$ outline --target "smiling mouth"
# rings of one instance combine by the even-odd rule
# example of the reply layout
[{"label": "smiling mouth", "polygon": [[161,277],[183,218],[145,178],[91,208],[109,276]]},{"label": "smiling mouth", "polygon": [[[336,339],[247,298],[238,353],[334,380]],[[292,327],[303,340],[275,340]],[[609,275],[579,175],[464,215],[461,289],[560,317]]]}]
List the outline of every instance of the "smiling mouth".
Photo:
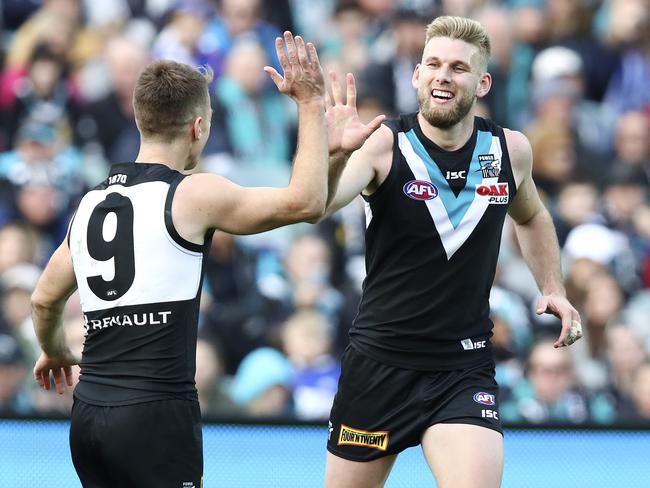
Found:
[{"label": "smiling mouth", "polygon": [[433,89],[431,92],[431,96],[436,100],[445,101],[453,99],[456,96],[451,92],[444,90]]}]

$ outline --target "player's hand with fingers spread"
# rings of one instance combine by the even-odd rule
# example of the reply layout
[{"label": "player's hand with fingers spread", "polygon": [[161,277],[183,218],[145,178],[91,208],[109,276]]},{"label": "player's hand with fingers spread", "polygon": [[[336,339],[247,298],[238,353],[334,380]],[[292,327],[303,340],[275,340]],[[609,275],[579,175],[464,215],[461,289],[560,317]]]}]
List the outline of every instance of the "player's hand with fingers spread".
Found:
[{"label": "player's hand with fingers spread", "polygon": [[560,294],[550,294],[541,296],[538,302],[536,311],[538,315],[545,313],[553,314],[561,320],[562,328],[559,336],[557,340],[554,344],[555,348],[569,346],[578,340],[583,336],[580,316],[576,309],[573,307],[565,296]]},{"label": "player's hand with fingers spread", "polygon": [[72,370],[71,366],[76,365],[80,363],[81,358],[68,350],[55,356],[50,356],[44,353],[38,358],[34,368],[34,377],[38,385],[46,390],[50,390],[51,385],[50,380],[50,371],[54,379],[57,393],[62,394],[67,390],[66,385],[72,388],[73,384]]},{"label": "player's hand with fingers spread", "polygon": [[283,37],[276,38],[275,46],[278,58],[283,71],[281,76],[274,68],[267,66],[263,69],[271,78],[281,92],[291,97],[298,103],[322,100],[325,93],[323,72],[313,43],[307,43],[299,36],[293,37],[292,32],[286,31]]},{"label": "player's hand with fingers spread", "polygon": [[358,117],[356,102],[356,86],[354,77],[350,72],[346,76],[346,86],[345,97],[335,72],[329,72],[331,90],[326,93],[326,118],[328,130],[328,145],[330,155],[343,154],[349,154],[360,148],[368,137],[382,125],[385,115],[376,116],[369,124],[363,124]]}]

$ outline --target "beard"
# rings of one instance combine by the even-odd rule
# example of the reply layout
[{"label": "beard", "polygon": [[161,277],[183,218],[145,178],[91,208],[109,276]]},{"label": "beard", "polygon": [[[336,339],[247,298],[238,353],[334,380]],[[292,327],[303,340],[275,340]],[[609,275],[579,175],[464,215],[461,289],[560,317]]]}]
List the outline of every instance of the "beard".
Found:
[{"label": "beard", "polygon": [[444,129],[449,129],[461,121],[470,111],[473,105],[475,97],[472,93],[467,93],[459,98],[455,98],[451,108],[444,107],[436,108],[431,105],[431,89],[422,88],[418,90],[417,95],[421,114],[432,126]]}]

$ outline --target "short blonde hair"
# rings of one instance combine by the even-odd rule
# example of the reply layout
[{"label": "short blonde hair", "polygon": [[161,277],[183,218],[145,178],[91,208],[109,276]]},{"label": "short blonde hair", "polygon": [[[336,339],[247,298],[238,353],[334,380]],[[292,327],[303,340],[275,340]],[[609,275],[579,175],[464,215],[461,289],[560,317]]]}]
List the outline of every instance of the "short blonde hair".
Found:
[{"label": "short blonde hair", "polygon": [[426,30],[425,45],[431,39],[437,37],[443,37],[461,40],[477,47],[480,56],[483,63],[483,68],[487,70],[487,66],[491,53],[491,45],[488,33],[480,22],[467,18],[455,16],[441,16],[436,18],[427,26]]}]

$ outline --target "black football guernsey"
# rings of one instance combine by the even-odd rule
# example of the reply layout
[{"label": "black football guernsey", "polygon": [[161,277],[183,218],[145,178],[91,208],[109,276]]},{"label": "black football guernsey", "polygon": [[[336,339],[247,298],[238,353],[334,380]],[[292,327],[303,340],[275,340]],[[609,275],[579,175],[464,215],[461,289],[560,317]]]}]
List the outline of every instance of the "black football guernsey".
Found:
[{"label": "black football guernsey", "polygon": [[475,117],[473,133],[467,143],[456,151],[445,151],[423,135],[414,113],[386,122],[394,135],[392,166],[386,179],[372,195],[366,198],[366,275],[358,314],[350,331],[351,343],[360,351],[381,362],[405,368],[427,370],[445,370],[461,368],[490,360],[492,354],[489,340],[493,325],[489,317],[489,296],[495,273],[504,219],[516,191],[503,129],[486,119]]},{"label": "black football guernsey", "polygon": [[124,163],[113,165],[107,179],[83,197],[71,224],[68,239],[85,322],[86,334],[82,356],[80,381],[73,394],[85,402],[98,405],[123,405],[168,398],[197,399],[194,380],[198,309],[202,282],[204,258],[211,240],[207,234],[204,246],[183,240],[174,227],[171,216],[171,206],[175,188],[185,176],[161,164]]}]

